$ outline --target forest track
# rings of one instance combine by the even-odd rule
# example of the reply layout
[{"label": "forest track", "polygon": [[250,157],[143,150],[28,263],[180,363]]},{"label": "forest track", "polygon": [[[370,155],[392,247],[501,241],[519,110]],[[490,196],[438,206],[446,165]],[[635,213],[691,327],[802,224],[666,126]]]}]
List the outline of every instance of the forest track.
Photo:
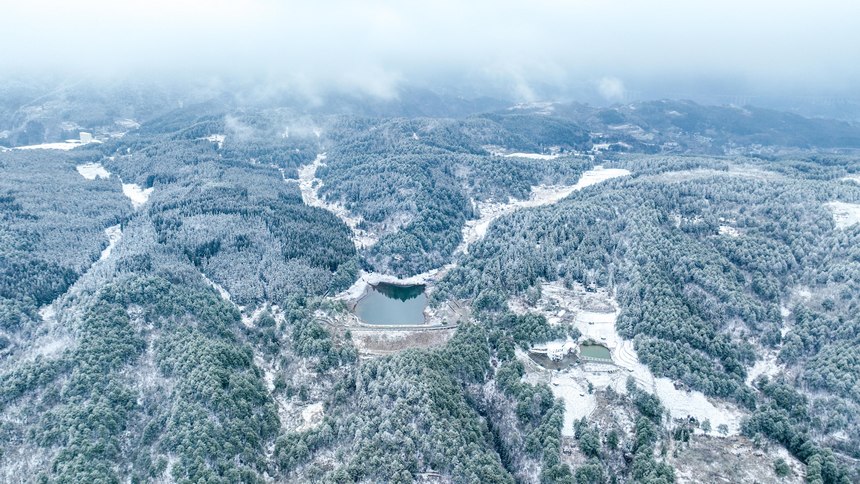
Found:
[{"label": "forest track", "polygon": [[337,329],[344,329],[353,332],[389,332],[398,331],[419,332],[449,330],[455,329],[459,326],[458,324],[438,325],[369,325],[362,323],[339,324],[330,318],[318,318],[317,320],[322,322],[328,326]]}]

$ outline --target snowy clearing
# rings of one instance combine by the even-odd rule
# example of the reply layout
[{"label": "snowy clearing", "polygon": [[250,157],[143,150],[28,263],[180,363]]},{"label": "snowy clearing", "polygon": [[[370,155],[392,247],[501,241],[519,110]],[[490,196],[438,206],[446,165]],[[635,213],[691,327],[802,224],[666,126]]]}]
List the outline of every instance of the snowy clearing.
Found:
[{"label": "snowy clearing", "polygon": [[[562,435],[571,435],[573,420],[590,415],[594,408],[594,397],[583,391],[590,384],[597,388],[612,387],[617,393],[626,393],[626,383],[628,376],[633,377],[639,387],[658,396],[672,418],[685,418],[691,415],[700,421],[709,420],[712,426],[711,435],[719,435],[716,428],[723,423],[728,429],[727,435],[737,435],[743,413],[741,409],[731,404],[710,399],[701,392],[686,389],[667,378],[656,378],[647,367],[639,361],[632,341],[623,338],[616,332],[615,323],[619,313],[617,303],[604,288],[594,292],[588,291],[579,283],[569,290],[559,282],[541,284],[541,297],[535,306],[529,306],[525,301],[517,299],[509,301],[510,309],[519,315],[530,310],[545,315],[551,324],[573,324],[582,334],[580,341],[593,340],[605,346],[610,350],[613,364],[593,363],[581,363],[562,371],[552,372],[539,366],[523,352],[518,355],[532,372],[548,372],[551,391],[565,401],[565,425]],[[526,381],[535,377],[529,376]]]},{"label": "snowy clearing", "polygon": [[122,234],[121,226],[119,224],[106,228],[104,231],[108,238],[108,246],[104,249],[102,251],[100,255],[99,261],[107,259],[110,255],[113,249],[117,243],[121,238]]},{"label": "snowy clearing", "polygon": [[375,244],[378,240],[378,236],[358,227],[364,219],[359,215],[352,215],[341,203],[330,203],[319,197],[318,192],[323,182],[316,177],[316,172],[319,167],[324,165],[326,155],[323,153],[318,155],[312,163],[299,167],[298,171],[299,177],[299,185],[304,203],[307,205],[325,209],[335,214],[352,230],[354,243],[357,249],[367,248]]},{"label": "snowy clearing", "polygon": [[130,199],[131,202],[134,209],[138,209],[146,203],[154,190],[154,186],[146,189],[141,189],[139,185],[132,183],[128,184],[124,183],[122,185],[122,191],[125,196]]},{"label": "snowy clearing", "polygon": [[98,178],[107,179],[112,175],[99,163],[88,163],[76,166],[77,172],[87,180],[94,180]]},{"label": "snowy clearing", "polygon": [[21,150],[46,149],[55,150],[69,150],[84,145],[79,141],[69,140],[65,142],[46,143],[34,145],[21,146],[14,148]]},{"label": "snowy clearing", "polygon": [[222,148],[226,138],[226,135],[222,134],[215,134],[199,139],[204,139],[210,142],[216,143],[219,150]]},{"label": "snowy clearing", "polygon": [[720,225],[718,231],[719,235],[725,235],[731,237],[735,237],[735,238],[740,236],[740,232],[737,228],[727,225]]},{"label": "snowy clearing", "polygon": [[856,204],[835,201],[824,204],[832,213],[837,228],[842,229],[849,227],[860,222],[860,204]]},{"label": "snowy clearing", "polygon": [[503,155],[505,157],[515,157],[531,159],[538,160],[550,160],[558,158],[561,155],[557,154],[550,154],[528,153],[517,152]]},{"label": "snowy clearing", "polygon": [[777,362],[777,352],[772,350],[763,351],[762,359],[756,361],[753,366],[749,369],[746,379],[746,384],[751,386],[755,379],[762,375],[773,378],[785,369]]},{"label": "snowy clearing", "polygon": [[549,153],[537,153],[515,152],[503,147],[494,145],[485,145],[481,147],[493,156],[504,157],[513,157],[546,161],[555,159],[562,155],[559,155],[560,147],[556,146],[548,148]]},{"label": "snowy clearing", "polygon": [[316,402],[304,408],[301,413],[302,419],[302,423],[296,430],[299,432],[310,430],[319,426],[322,422],[324,414],[323,402]]},{"label": "snowy clearing", "polygon": [[91,143],[101,143],[103,142],[92,138],[92,133],[84,132],[80,132],[80,139],[70,139],[63,142],[55,142],[32,145],[20,146],[13,149],[28,150],[39,149],[68,150]]}]

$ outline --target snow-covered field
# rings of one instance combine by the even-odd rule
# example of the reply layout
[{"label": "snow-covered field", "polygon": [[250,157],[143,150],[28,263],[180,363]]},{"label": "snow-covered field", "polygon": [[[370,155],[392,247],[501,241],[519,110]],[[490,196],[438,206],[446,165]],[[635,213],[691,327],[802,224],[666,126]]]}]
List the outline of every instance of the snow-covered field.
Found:
[{"label": "snow-covered field", "polygon": [[217,144],[218,149],[221,149],[223,146],[223,144],[226,139],[226,135],[222,134],[214,134],[201,139],[203,139]]},{"label": "snow-covered field", "polygon": [[79,141],[69,140],[65,142],[46,143],[34,145],[20,146],[14,149],[25,150],[42,149],[61,150],[65,151],[84,145]]},{"label": "snow-covered field", "polygon": [[[618,304],[603,288],[591,293],[579,284],[569,290],[557,281],[541,285],[541,298],[535,306],[531,307],[521,300],[514,300],[509,303],[514,312],[536,311],[545,315],[552,324],[571,323],[582,333],[581,340],[591,340],[599,342],[610,349],[614,365],[595,363],[583,363],[559,372],[550,372],[533,363],[524,352],[517,354],[531,373],[549,374],[550,387],[554,394],[565,401],[565,425],[562,435],[572,435],[572,421],[591,414],[595,407],[595,398],[584,390],[590,383],[596,388],[612,387],[617,393],[626,393],[626,380],[631,375],[639,387],[658,396],[673,418],[695,417],[698,421],[709,420],[712,427],[710,434],[720,436],[716,428],[721,424],[727,427],[729,435],[738,435],[743,411],[735,405],[710,399],[701,392],[676,387],[669,378],[656,378],[646,366],[639,361],[632,341],[622,338],[616,331],[615,324],[618,313]],[[539,378],[527,375],[526,380]]]},{"label": "snow-covered field", "polygon": [[129,198],[132,204],[133,208],[137,209],[143,206],[148,200],[154,190],[154,186],[143,190],[139,185],[132,183],[128,184],[124,183],[122,185],[122,191],[125,196]]},{"label": "snow-covered field", "polygon": [[323,402],[317,402],[309,405],[303,409],[301,413],[302,419],[302,424],[296,429],[299,432],[310,430],[319,426],[322,422],[324,414]]},{"label": "snow-covered field", "polygon": [[87,163],[76,166],[77,172],[87,180],[94,180],[98,178],[108,179],[111,174],[99,163]]},{"label": "snow-covered field", "polygon": [[561,155],[557,152],[561,149],[558,147],[552,147],[549,149],[549,153],[538,153],[516,152],[511,151],[503,147],[492,145],[486,145],[482,147],[484,149],[493,156],[504,157],[515,157],[536,160],[546,161],[556,159]]},{"label": "snow-covered field", "polygon": [[370,247],[378,241],[378,236],[358,227],[364,219],[359,215],[353,215],[339,203],[330,203],[319,197],[318,192],[323,182],[316,177],[316,172],[319,167],[324,165],[326,155],[323,153],[318,155],[312,163],[299,167],[298,171],[299,177],[299,187],[305,204],[325,209],[337,215],[352,231],[354,245],[360,249]]},{"label": "snow-covered field", "polygon": [[777,352],[772,350],[768,350],[761,353],[762,359],[756,361],[752,368],[749,369],[746,379],[747,385],[752,385],[752,382],[761,375],[772,377],[783,371],[784,369],[777,361]]},{"label": "snow-covered field", "polygon": [[41,143],[43,144],[30,145],[15,147],[14,149],[24,150],[43,149],[61,150],[65,151],[73,149],[80,146],[83,146],[90,143],[102,143],[102,141],[93,139],[89,139],[86,141],[70,139],[63,142]]},{"label": "snow-covered field", "polygon": [[835,201],[824,204],[831,210],[837,228],[844,229],[860,222],[860,204],[855,204]]},{"label": "snow-covered field", "polygon": [[734,227],[727,225],[720,225],[718,231],[720,235],[725,235],[731,237],[739,237],[740,233],[738,229]]},{"label": "snow-covered field", "polygon": [[503,157],[515,157],[531,159],[538,160],[550,160],[558,158],[561,155],[557,154],[550,154],[528,153],[516,152],[514,153],[504,154]]}]

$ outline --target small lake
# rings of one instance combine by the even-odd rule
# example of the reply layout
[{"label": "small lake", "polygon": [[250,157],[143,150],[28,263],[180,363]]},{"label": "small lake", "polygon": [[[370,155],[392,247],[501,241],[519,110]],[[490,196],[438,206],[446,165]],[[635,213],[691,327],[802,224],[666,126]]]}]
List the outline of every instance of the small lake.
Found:
[{"label": "small lake", "polygon": [[595,344],[582,344],[580,347],[580,355],[585,358],[590,358],[594,359],[603,360],[610,362],[612,361],[611,354],[608,348],[604,346]]},{"label": "small lake", "polygon": [[405,286],[386,283],[380,283],[374,286],[369,285],[365,293],[355,306],[355,313],[364,323],[376,325],[417,325],[424,324],[424,312],[427,302],[424,285],[415,285]]}]

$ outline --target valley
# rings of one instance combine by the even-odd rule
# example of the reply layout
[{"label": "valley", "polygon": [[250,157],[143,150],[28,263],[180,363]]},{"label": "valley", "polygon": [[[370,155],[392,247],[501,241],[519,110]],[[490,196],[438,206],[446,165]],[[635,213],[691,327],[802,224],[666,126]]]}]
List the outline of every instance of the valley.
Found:
[{"label": "valley", "polygon": [[[860,169],[852,156],[838,156],[824,165],[812,154],[794,152],[777,162],[753,157],[635,153],[651,128],[583,129],[587,133],[630,133],[616,141],[542,137],[533,133],[549,114],[491,113],[480,119],[368,118],[334,115],[296,121],[268,112],[198,115],[181,110],[163,119],[145,121],[122,136],[63,150],[35,149],[2,151],[5,233],[4,261],[28,261],[26,266],[6,263],[0,302],[4,318],[0,389],[3,476],[26,472],[62,480],[130,473],[145,481],[248,475],[265,482],[337,480],[345,474],[370,482],[401,474],[428,481],[579,482],[594,471],[624,482],[759,481],[796,482],[818,467],[828,483],[848,474],[857,457],[851,449],[860,432],[851,384],[851,367],[839,362],[853,351],[857,228],[851,208],[860,203],[860,186],[849,182]],[[211,442],[211,461],[196,465],[191,437]],[[613,153],[611,143],[624,143],[633,153]],[[283,126],[315,125],[306,135]],[[98,432],[103,420],[123,431]],[[117,389],[105,398],[99,388]]]},{"label": "valley", "polygon": [[168,2],[13,0],[3,5],[0,50],[0,484],[724,484],[860,484],[860,63],[860,2],[631,1],[317,2],[172,0]]}]

